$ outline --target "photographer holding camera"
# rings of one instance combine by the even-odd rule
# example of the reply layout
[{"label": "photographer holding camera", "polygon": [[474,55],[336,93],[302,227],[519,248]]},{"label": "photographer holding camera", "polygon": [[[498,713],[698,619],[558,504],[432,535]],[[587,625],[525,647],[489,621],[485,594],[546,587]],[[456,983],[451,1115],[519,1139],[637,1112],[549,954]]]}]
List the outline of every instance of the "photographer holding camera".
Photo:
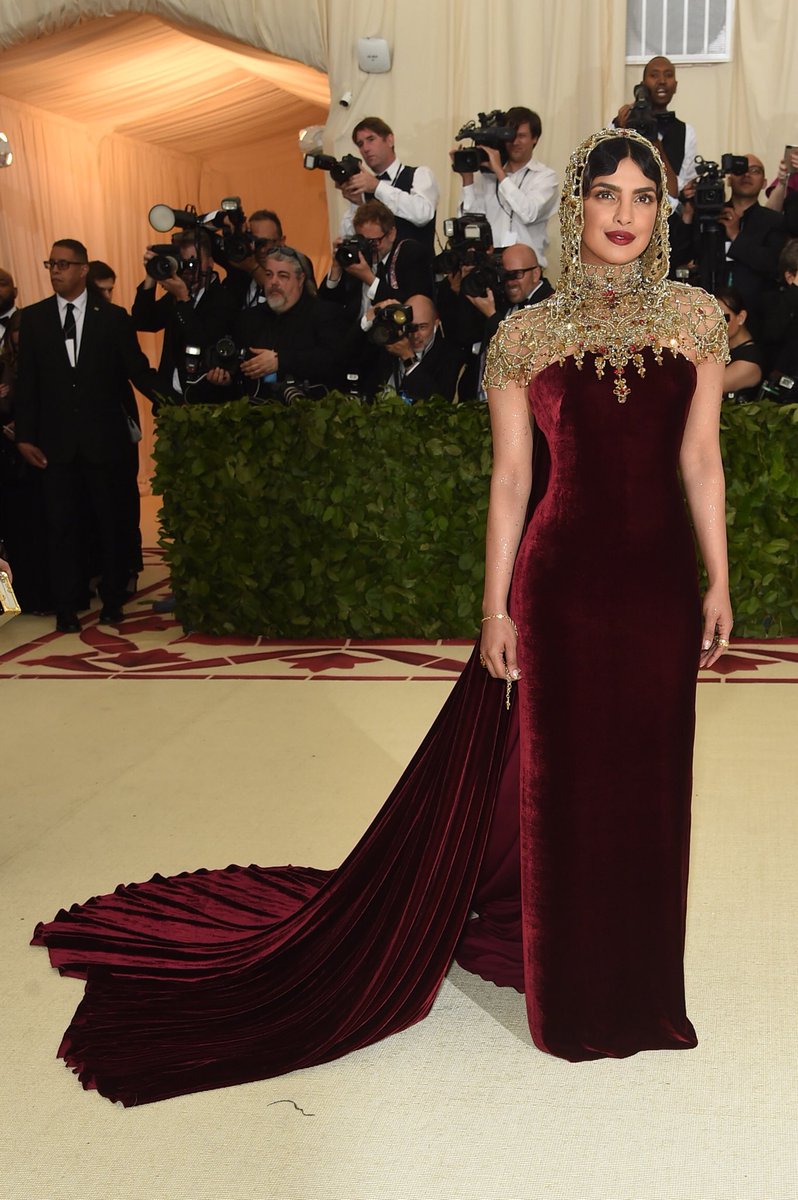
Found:
[{"label": "photographer holding camera", "polygon": [[265,296],[259,277],[260,271],[258,255],[277,246],[284,245],[286,240],[280,219],[276,212],[266,209],[258,209],[245,220],[241,232],[250,243],[249,253],[244,257],[222,263],[227,273],[222,285],[232,291],[238,308],[246,308],[265,303]]},{"label": "photographer holding camera", "polygon": [[[138,287],[131,312],[136,330],[150,332],[164,331],[163,346],[158,370],[159,388],[167,397],[176,394],[185,402],[218,402],[218,396],[203,375],[195,380],[191,359],[215,343],[232,329],[238,307],[233,291],[222,286],[213,262],[211,241],[206,229],[193,229],[176,234],[171,241],[172,255],[148,247],[144,254],[146,277]],[[166,293],[156,297],[156,284]]]},{"label": "photographer holding camera", "polygon": [[494,246],[501,247],[521,242],[534,248],[542,266],[546,265],[545,250],[548,240],[546,233],[547,222],[556,210],[559,199],[558,181],[554,171],[541,162],[533,160],[533,154],[542,132],[540,116],[527,107],[515,106],[503,114],[488,114],[501,119],[499,127],[512,129],[515,135],[509,140],[491,138],[492,124],[488,118],[481,127],[463,127],[457,136],[471,136],[481,151],[479,167],[475,172],[461,169],[456,151],[452,152],[453,168],[461,175],[463,188],[460,212],[484,213],[490,222]]},{"label": "photographer holding camera", "polygon": [[685,186],[695,175],[694,163],[697,152],[697,141],[694,128],[669,111],[669,105],[678,88],[675,66],[665,56],[656,56],[645,65],[641,84],[636,86],[634,102],[621,107],[613,123],[620,128],[633,128],[656,143],[665,166],[669,195],[675,204]]},{"label": "photographer holding camera", "polygon": [[413,295],[404,306],[390,300],[378,302],[369,338],[381,348],[365,384],[366,396],[373,397],[387,386],[398,392],[408,403],[438,395],[453,402],[463,361],[462,354],[457,346],[443,337],[438,313],[428,295]]},{"label": "photographer holding camera", "polygon": [[[281,244],[261,256],[266,303],[242,310],[236,319],[233,339],[223,339],[239,348],[235,367],[210,366],[207,377],[211,387],[228,389],[228,393],[237,396],[245,389],[254,397],[265,399],[280,393],[287,382],[331,389],[339,386],[343,379],[346,332],[342,315],[332,306],[326,305],[307,292],[304,256],[290,247]],[[217,351],[228,349],[217,345]]]},{"label": "photographer holding camera", "polygon": [[[731,196],[720,208],[716,218],[724,244],[724,277],[717,281],[721,286],[733,286],[740,294],[754,327],[763,295],[774,290],[777,284],[778,258],[785,241],[782,215],[759,204],[759,196],[765,184],[764,166],[756,155],[748,154],[737,162],[729,155],[734,170],[726,176]],[[691,259],[700,260],[702,252],[702,236],[696,216],[696,186],[691,184],[684,189],[682,210],[672,220],[675,232],[671,262],[676,266]]]},{"label": "photographer holding camera", "polygon": [[435,217],[439,196],[439,187],[431,170],[425,166],[411,167],[402,164],[396,157],[393,130],[380,117],[366,117],[354,127],[352,138],[362,158],[361,169],[342,182],[336,181],[335,186],[350,203],[343,218],[340,231],[343,238],[351,237],[355,228],[354,218],[357,208],[367,202],[375,199],[388,208],[393,215],[399,240],[413,238],[426,248],[430,258],[434,251]]},{"label": "photographer holding camera", "polygon": [[410,295],[425,294],[432,298],[434,290],[431,258],[416,239],[400,238],[395,216],[381,201],[371,200],[359,206],[353,216],[354,237],[336,240],[333,247],[333,263],[319,290],[322,298],[343,306],[350,320],[362,321],[364,330],[369,325],[368,315],[370,308],[382,300],[391,299],[405,301]]}]

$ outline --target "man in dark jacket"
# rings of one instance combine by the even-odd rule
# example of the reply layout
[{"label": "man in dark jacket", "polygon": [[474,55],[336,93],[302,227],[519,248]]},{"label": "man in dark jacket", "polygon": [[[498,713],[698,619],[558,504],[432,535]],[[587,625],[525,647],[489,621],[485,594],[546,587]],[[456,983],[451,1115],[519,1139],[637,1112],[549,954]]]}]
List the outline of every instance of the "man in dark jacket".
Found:
[{"label": "man in dark jacket", "polygon": [[[408,336],[389,343],[380,351],[374,368],[366,383],[366,394],[373,396],[385,387],[393,388],[409,402],[439,395],[449,400],[454,400],[458,380],[463,364],[463,354],[456,344],[444,338],[435,306],[427,295],[415,295],[408,301],[413,313],[412,326]],[[386,301],[383,306],[390,307],[396,302]]]},{"label": "man in dark jacket", "polygon": [[[242,311],[238,316],[234,331],[236,344],[248,354],[239,368],[251,391],[262,396],[268,395],[268,385],[279,384],[290,379],[332,389],[342,384],[345,364],[345,319],[337,307],[325,304],[306,292],[306,275],[300,254],[291,247],[279,246],[270,251],[263,264],[262,277],[266,303]],[[216,369],[207,373],[210,383],[236,391],[236,384],[228,371]]]},{"label": "man in dark jacket", "polygon": [[127,577],[127,530],[122,490],[126,484],[130,434],[125,407],[129,381],[150,397],[158,381],[137,341],[132,322],[124,310],[87,291],[88,257],[85,247],[73,238],[56,241],[47,260],[54,296],[22,310],[16,396],[16,437],[18,450],[29,464],[43,472],[52,589],[60,632],[77,632],[82,580],[80,576],[81,494],[87,492],[95,515],[100,538],[102,565],[100,620],[111,624],[121,620]]}]

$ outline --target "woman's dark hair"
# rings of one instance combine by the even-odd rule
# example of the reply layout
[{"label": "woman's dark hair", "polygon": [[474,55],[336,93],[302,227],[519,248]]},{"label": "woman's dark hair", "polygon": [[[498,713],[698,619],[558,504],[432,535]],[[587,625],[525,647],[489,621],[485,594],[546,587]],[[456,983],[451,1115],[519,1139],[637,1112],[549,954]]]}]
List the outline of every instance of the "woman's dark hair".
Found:
[{"label": "woman's dark hair", "polygon": [[779,274],[783,276],[787,272],[791,274],[798,273],[798,238],[793,238],[786,242],[781,252],[779,259],[778,268]]},{"label": "woman's dark hair", "polygon": [[649,146],[628,138],[620,136],[602,142],[593,149],[587,159],[582,179],[582,195],[587,196],[596,178],[613,175],[624,158],[631,158],[641,170],[643,174],[655,184],[658,202],[662,197],[662,178],[660,169]]},{"label": "woman's dark hair", "polygon": [[714,294],[716,299],[725,304],[728,309],[736,315],[747,308],[746,307],[743,297],[737,289],[727,286],[716,288]]}]

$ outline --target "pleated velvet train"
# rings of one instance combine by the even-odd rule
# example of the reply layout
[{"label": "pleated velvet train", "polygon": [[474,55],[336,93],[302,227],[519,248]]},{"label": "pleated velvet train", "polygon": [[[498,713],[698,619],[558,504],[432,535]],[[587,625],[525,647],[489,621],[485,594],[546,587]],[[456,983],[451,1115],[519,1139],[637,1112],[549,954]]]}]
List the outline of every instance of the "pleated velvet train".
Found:
[{"label": "pleated velvet train", "polygon": [[371,826],[339,869],[231,867],[131,885],[62,912],[33,935],[62,973],[86,977],[85,993],[58,1051],[86,1086],[127,1105],[263,1078],[333,1059],[407,1027],[427,1014],[454,955],[465,968],[525,992],[532,1039],[539,1048],[573,1061],[696,1045],[695,1033],[686,1015],[683,980],[695,685],[701,631],[693,541],[677,476],[679,449],[695,381],[692,364],[668,354],[660,367],[647,350],[646,374],[621,406],[607,380],[569,360],[540,372],[529,391],[537,428],[533,497],[515,568],[510,608],[520,628],[519,659],[523,675],[508,713],[502,685],[479,667],[476,650],[419,750]]}]

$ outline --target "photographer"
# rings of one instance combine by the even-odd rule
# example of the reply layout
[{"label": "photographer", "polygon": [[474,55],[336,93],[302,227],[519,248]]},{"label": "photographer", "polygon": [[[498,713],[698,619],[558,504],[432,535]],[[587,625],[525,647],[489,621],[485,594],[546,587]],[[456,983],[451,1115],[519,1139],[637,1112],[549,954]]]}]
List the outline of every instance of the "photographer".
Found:
[{"label": "photographer", "polygon": [[258,253],[285,244],[285,237],[280,219],[276,212],[266,209],[259,209],[252,213],[244,223],[242,233],[252,239],[252,251],[247,257],[235,262],[229,260],[223,263],[227,274],[222,285],[232,291],[238,308],[252,307],[265,302],[265,296],[258,278],[259,272]]},{"label": "photographer", "polygon": [[[554,290],[543,274],[535,252],[531,247],[519,244],[505,248],[502,252],[500,277],[503,287],[504,303],[498,306],[487,297],[481,308],[487,318],[483,337],[482,350],[483,356],[502,319],[521,309],[536,304],[552,295]],[[474,298],[470,302],[480,307],[480,298]]]},{"label": "photographer", "polygon": [[239,367],[241,379],[237,379],[233,371],[216,366],[208,370],[208,383],[217,388],[226,388],[235,395],[241,395],[242,386],[254,396],[265,398],[279,391],[281,384],[294,380],[330,390],[341,385],[344,368],[346,330],[342,314],[332,306],[325,304],[307,292],[303,257],[291,247],[281,245],[268,252],[262,264],[266,303],[243,310],[236,318],[233,339],[244,355]]},{"label": "photographer", "polygon": [[[370,336],[376,337],[381,348],[373,369],[365,384],[366,395],[373,397],[384,388],[391,387],[410,402],[438,395],[453,402],[463,361],[460,350],[443,337],[438,314],[431,299],[425,295],[414,295],[403,307],[390,300],[378,303]],[[412,309],[412,321],[405,321],[405,307]],[[397,316],[402,318],[401,323],[395,320]]]},{"label": "photographer", "polygon": [[368,327],[368,312],[373,305],[387,299],[404,301],[412,294],[425,294],[432,298],[434,287],[431,258],[417,240],[401,237],[393,213],[378,200],[371,200],[356,208],[353,219],[354,238],[337,239],[333,247],[333,263],[320,288],[320,297],[344,307],[350,320],[362,321],[364,329]]},{"label": "photographer", "polygon": [[[727,175],[730,197],[720,210],[716,218],[725,244],[725,270],[721,285],[732,286],[740,293],[749,316],[755,323],[763,294],[776,289],[778,258],[785,240],[782,216],[760,205],[758,198],[765,181],[764,166],[756,155],[748,154],[741,162],[742,173]],[[695,187],[689,184],[685,189],[682,210],[673,221],[675,228],[672,262],[677,266],[690,259],[699,260],[702,252],[701,233],[696,218]]]},{"label": "photographer", "polygon": [[[187,361],[187,349],[194,348],[204,351],[232,329],[238,306],[231,290],[222,286],[214,266],[209,235],[203,230],[194,230],[175,235],[172,240],[177,266],[168,277],[156,280],[150,269],[137,290],[132,310],[136,330],[150,332],[165,331],[158,373],[159,391],[166,396],[176,394],[185,402],[218,402],[218,396],[203,376],[194,382]],[[145,267],[158,257],[149,246],[144,255]],[[156,298],[156,283],[164,290],[164,295]]]},{"label": "photographer", "polygon": [[548,243],[546,227],[558,204],[558,182],[554,171],[540,161],[533,161],[533,154],[542,132],[540,117],[528,107],[516,106],[504,113],[504,124],[515,128],[515,137],[504,144],[506,159],[495,146],[478,142],[487,160],[477,173],[461,172],[463,191],[460,211],[485,213],[490,223],[495,247],[501,247],[521,242],[534,248],[541,264],[546,266],[545,249]]},{"label": "photographer", "polygon": [[359,172],[344,182],[334,184],[350,203],[341,223],[341,237],[352,237],[355,226],[355,213],[358,206],[375,199],[387,207],[393,215],[399,239],[413,238],[425,247],[430,257],[434,253],[435,217],[439,196],[439,187],[431,170],[425,166],[412,167],[403,165],[395,155],[393,130],[379,117],[366,117],[355,126],[352,137],[364,164]]},{"label": "photographer", "polygon": [[621,107],[613,123],[617,126],[634,128],[657,143],[666,171],[669,195],[674,203],[686,185],[695,175],[694,163],[697,152],[697,142],[694,128],[669,111],[669,105],[678,88],[675,66],[665,56],[656,56],[645,65],[641,84],[635,90],[635,102]]}]

